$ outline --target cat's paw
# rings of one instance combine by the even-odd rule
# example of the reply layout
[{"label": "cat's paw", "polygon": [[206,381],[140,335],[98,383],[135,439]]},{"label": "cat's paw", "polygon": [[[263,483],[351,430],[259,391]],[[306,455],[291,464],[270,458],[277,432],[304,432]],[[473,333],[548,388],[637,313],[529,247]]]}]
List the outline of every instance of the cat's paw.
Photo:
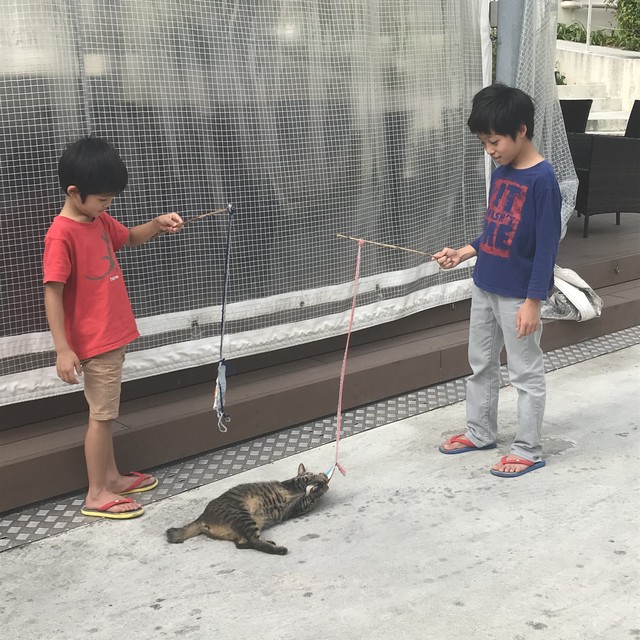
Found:
[{"label": "cat's paw", "polygon": [[280,546],[274,546],[274,553],[278,555],[285,555],[288,553],[288,549],[286,547]]},{"label": "cat's paw", "polygon": [[313,494],[318,496],[324,494],[329,489],[328,480],[324,482],[318,482],[310,485],[307,489],[308,493]]}]

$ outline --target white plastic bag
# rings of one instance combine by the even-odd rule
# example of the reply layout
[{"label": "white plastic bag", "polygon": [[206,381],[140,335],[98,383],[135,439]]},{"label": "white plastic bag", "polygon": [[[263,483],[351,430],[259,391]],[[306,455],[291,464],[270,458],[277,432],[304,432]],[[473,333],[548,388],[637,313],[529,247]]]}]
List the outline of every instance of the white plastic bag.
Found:
[{"label": "white plastic bag", "polygon": [[542,318],[547,319],[575,320],[581,322],[600,316],[603,305],[603,301],[587,283],[576,273],[570,269],[562,268],[556,265],[554,269],[554,286],[547,301],[543,303],[541,314]]}]

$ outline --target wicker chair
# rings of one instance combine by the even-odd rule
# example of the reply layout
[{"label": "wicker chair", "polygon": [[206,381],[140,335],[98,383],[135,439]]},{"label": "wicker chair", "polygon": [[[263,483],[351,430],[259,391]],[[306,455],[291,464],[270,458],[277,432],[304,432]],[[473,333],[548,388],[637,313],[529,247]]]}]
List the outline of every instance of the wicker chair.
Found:
[{"label": "wicker chair", "polygon": [[562,114],[566,132],[585,133],[589,115],[593,101],[592,99],[565,99],[559,100]]},{"label": "wicker chair", "polygon": [[625,137],[640,138],[640,100],[635,100],[628,120],[625,132]]},{"label": "wicker chair", "polygon": [[620,212],[633,212],[640,213],[640,139],[584,133],[567,133],[570,150],[579,181],[576,208],[578,215],[584,216],[584,224],[583,237],[588,238],[589,216],[602,213],[616,213],[616,224],[620,225]]}]

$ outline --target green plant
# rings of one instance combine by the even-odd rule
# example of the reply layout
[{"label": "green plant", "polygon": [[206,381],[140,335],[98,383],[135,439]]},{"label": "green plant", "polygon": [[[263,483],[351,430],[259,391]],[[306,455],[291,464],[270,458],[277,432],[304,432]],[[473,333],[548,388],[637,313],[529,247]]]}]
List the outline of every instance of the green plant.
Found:
[{"label": "green plant", "polygon": [[556,85],[566,85],[566,76],[563,74],[557,69],[554,71],[555,75],[555,79]]},{"label": "green plant", "polygon": [[618,46],[617,39],[614,32],[611,30],[602,30],[598,31],[591,32],[590,39],[590,43],[596,46],[613,47]]},{"label": "green plant", "polygon": [[640,51],[640,0],[617,0],[617,8],[612,4],[614,0],[607,0],[607,3],[614,6],[617,25],[614,37],[616,41],[616,46],[625,49],[635,51]]},{"label": "green plant", "polygon": [[561,24],[557,24],[557,39],[567,41],[586,43],[586,30],[583,25],[578,22],[575,22],[569,25]]},{"label": "green plant", "polygon": [[[615,0],[607,0],[614,11],[617,23],[617,29],[606,29],[590,32],[590,44],[597,46],[612,47],[636,51],[640,51],[640,0],[617,0],[617,5],[611,3]],[[562,24],[557,24],[557,39],[567,41],[586,43],[587,35],[585,27],[579,21],[568,25]]]}]

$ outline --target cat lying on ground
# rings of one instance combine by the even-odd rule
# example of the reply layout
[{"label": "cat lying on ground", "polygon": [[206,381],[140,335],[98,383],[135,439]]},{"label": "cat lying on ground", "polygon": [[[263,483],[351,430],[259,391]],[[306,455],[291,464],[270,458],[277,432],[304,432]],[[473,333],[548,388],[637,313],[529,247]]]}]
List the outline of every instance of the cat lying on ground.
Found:
[{"label": "cat lying on ground", "polygon": [[282,482],[277,481],[249,483],[236,486],[209,502],[201,516],[191,523],[181,528],[169,528],[166,533],[169,543],[181,543],[190,538],[202,534],[214,539],[233,541],[238,549],[251,548],[268,553],[283,555],[287,553],[287,547],[278,546],[272,541],[262,540],[260,536],[261,531],[273,525],[309,512],[315,505],[317,501],[328,489],[329,478],[324,473],[314,474],[306,471],[305,467],[300,463],[296,477]]}]

